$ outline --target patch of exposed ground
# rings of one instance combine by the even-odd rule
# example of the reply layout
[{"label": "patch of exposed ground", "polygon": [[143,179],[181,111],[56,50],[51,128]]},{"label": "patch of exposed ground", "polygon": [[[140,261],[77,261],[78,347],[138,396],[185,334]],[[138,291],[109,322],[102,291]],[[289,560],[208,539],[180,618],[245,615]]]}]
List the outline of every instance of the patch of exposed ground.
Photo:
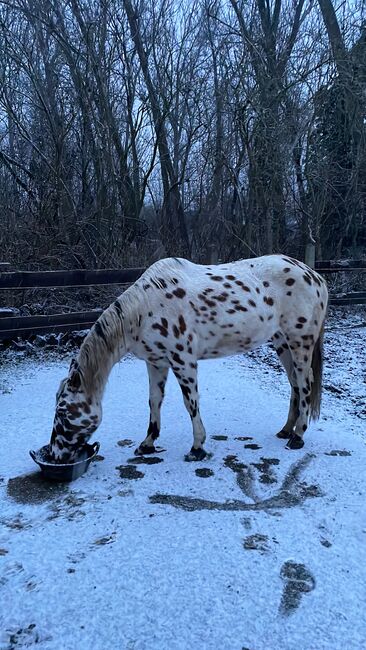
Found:
[{"label": "patch of exposed ground", "polygon": [[53,500],[68,491],[68,486],[64,483],[48,481],[43,478],[41,472],[34,472],[32,473],[23,475],[10,479],[7,484],[7,494],[17,502],[23,504],[37,504]]}]

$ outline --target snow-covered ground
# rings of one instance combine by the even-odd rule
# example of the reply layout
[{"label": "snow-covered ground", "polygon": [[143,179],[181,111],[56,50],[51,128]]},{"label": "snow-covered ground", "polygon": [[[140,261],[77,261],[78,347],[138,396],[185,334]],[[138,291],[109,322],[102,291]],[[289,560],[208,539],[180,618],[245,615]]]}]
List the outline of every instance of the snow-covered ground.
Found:
[{"label": "snow-covered ground", "polygon": [[114,367],[104,399],[104,421],[94,438],[101,442],[99,462],[93,462],[85,476],[70,484],[44,485],[27,451],[49,442],[56,391],[70,360],[28,359],[3,367],[0,379],[0,402],[2,451],[0,463],[0,650],[38,647],[42,650],[212,650],[360,650],[366,648],[366,541],[365,328],[331,334],[326,350],[326,376],[322,418],[307,431],[305,448],[289,452],[275,435],[287,418],[288,384],[270,352],[201,363],[199,376],[202,413],[208,434],[206,449],[214,453],[211,459],[197,464],[182,461],[192,442],[190,425],[176,381],[169,377],[160,443],[166,450],[140,465],[132,450],[145,436],[148,414],[146,369],[143,363],[129,357]]}]

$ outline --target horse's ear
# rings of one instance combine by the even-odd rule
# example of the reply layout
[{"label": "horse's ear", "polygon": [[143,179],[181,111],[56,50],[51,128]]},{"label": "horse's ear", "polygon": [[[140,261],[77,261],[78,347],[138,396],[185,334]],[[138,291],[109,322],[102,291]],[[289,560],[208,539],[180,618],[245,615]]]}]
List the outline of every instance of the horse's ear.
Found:
[{"label": "horse's ear", "polygon": [[70,387],[78,390],[81,386],[81,375],[79,369],[71,370],[68,381]]},{"label": "horse's ear", "polygon": [[70,366],[68,382],[69,386],[75,389],[80,389],[81,383],[81,373],[79,365],[76,359],[72,359]]}]

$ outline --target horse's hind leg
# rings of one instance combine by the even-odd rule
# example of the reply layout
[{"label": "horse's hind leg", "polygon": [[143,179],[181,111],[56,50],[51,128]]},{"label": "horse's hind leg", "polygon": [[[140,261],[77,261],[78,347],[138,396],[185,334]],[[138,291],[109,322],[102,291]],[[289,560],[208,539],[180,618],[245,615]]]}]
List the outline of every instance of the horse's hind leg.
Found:
[{"label": "horse's hind leg", "polygon": [[173,371],[179,383],[183,396],[185,406],[191,418],[193,430],[193,445],[189,453],[185,456],[185,460],[190,461],[199,461],[206,457],[207,454],[203,446],[206,438],[206,434],[204,426],[201,419],[199,408],[199,401],[197,381],[197,363],[190,362],[189,367],[185,365],[180,368],[173,367]]},{"label": "horse's hind leg", "polygon": [[284,336],[279,332],[276,333],[272,339],[272,342],[278,356],[286,371],[289,382],[291,386],[291,395],[288,416],[286,422],[280,431],[276,434],[278,438],[287,439],[291,437],[299,414],[299,390],[296,384],[296,377],[291,352]]},{"label": "horse's hind leg", "polygon": [[165,387],[169,369],[164,367],[157,367],[147,362],[147,367],[149,378],[149,398],[150,416],[149,425],[146,437],[144,440],[135,451],[136,455],[150,454],[156,451],[154,444],[160,433],[160,415],[162,402],[164,397]]},{"label": "horse's hind leg", "polygon": [[296,414],[297,415],[294,430],[290,437],[286,446],[289,449],[298,449],[304,446],[303,436],[308,427],[311,411],[311,399],[314,380],[312,365],[312,358],[314,346],[314,340],[310,335],[305,349],[302,340],[296,337],[292,340],[289,340],[289,344],[293,361],[294,373],[296,378],[298,407]]}]

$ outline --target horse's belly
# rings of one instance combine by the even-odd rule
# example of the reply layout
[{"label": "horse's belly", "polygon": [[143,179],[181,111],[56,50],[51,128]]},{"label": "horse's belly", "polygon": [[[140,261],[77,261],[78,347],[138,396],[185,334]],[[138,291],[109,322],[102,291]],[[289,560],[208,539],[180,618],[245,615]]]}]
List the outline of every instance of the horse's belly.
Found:
[{"label": "horse's belly", "polygon": [[218,358],[233,355],[251,350],[259,344],[249,336],[243,335],[240,336],[227,334],[221,335],[217,337],[214,337],[210,340],[204,340],[200,341],[198,346],[197,355],[199,359]]}]

